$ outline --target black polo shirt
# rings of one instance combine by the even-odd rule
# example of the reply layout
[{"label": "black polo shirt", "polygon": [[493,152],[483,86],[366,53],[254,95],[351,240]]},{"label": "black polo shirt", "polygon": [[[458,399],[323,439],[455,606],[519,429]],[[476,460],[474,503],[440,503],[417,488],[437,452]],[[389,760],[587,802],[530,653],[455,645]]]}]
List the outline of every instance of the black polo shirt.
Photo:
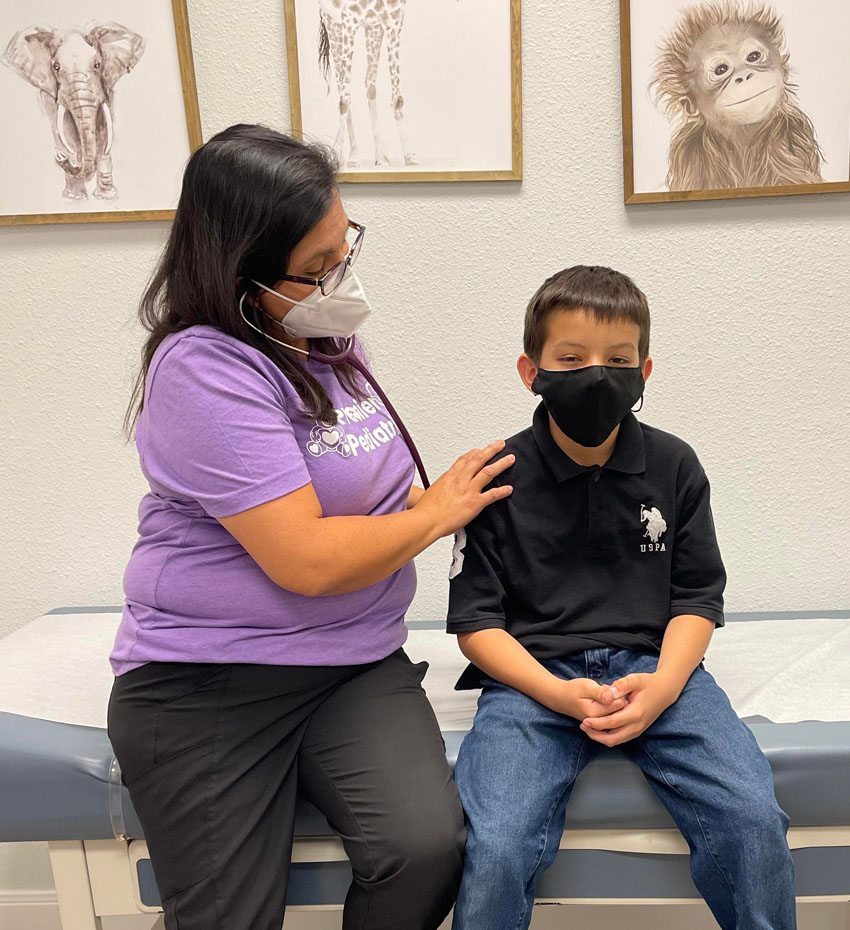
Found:
[{"label": "black polo shirt", "polygon": [[[507,629],[536,659],[562,658],[587,649],[610,646],[659,655],[666,626],[673,616],[695,614],[723,626],[723,593],[726,577],[717,542],[709,501],[709,483],[693,449],[677,437],[640,422],[631,414],[622,422],[613,454],[605,466],[580,466],[554,443],[545,406],[536,409],[532,426],[509,439],[505,453],[515,453],[516,463],[492,483],[514,485],[512,495],[485,508],[457,537],[451,574],[447,630],[454,634],[493,628]],[[480,687],[480,673],[471,665],[456,684],[458,689]]]}]

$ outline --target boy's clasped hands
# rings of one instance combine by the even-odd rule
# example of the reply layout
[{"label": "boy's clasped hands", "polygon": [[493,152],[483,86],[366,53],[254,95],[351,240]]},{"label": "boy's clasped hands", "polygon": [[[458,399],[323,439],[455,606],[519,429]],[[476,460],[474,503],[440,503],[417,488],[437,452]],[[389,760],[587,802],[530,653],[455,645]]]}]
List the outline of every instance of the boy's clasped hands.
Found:
[{"label": "boy's clasped hands", "polygon": [[616,746],[641,735],[679,697],[676,688],[657,673],[634,673],[617,680],[607,686],[586,678],[563,681],[563,712],[581,721],[581,730],[590,738],[609,747]]}]

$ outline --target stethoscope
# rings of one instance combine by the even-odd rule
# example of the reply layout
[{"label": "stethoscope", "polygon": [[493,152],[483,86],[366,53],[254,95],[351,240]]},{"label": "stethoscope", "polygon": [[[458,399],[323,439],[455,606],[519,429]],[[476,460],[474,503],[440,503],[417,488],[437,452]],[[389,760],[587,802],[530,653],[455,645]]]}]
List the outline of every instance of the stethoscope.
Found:
[{"label": "stethoscope", "polygon": [[[338,354],[330,355],[312,350],[306,351],[274,338],[249,320],[244,310],[243,304],[246,294],[244,292],[239,302],[240,314],[247,325],[266,338],[290,350],[304,355],[309,359],[333,366],[344,364],[349,364],[360,373],[369,385],[373,388],[397,426],[418,470],[424,488],[428,489],[430,485],[424,466],[413,439],[396,410],[374,376],[357,356],[354,350],[355,340],[354,336],[348,337],[344,349]],[[261,312],[278,325],[282,325],[279,321],[267,314],[260,308]]]}]

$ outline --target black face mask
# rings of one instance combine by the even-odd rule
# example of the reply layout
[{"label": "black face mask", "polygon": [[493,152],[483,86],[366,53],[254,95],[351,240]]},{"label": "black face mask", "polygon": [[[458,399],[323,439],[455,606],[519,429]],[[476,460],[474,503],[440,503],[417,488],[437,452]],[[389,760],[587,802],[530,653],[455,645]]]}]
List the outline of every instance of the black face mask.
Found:
[{"label": "black face mask", "polygon": [[545,406],[557,425],[565,435],[581,446],[594,447],[601,445],[643,394],[645,384],[640,367],[612,367],[595,365],[577,369],[557,370],[540,369],[532,385],[532,390],[542,397]]}]

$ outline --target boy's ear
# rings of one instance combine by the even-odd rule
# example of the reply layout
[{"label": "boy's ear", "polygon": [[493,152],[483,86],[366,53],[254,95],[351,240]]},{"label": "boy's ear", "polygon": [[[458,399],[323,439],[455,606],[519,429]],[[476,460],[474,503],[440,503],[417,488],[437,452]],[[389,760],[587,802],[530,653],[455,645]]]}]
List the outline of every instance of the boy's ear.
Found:
[{"label": "boy's ear", "polygon": [[647,357],[643,365],[643,369],[642,374],[643,374],[644,382],[648,380],[652,372],[653,368],[653,363],[651,357]]},{"label": "boy's ear", "polygon": [[532,388],[532,384],[538,372],[538,366],[532,361],[530,357],[523,353],[519,358],[517,362],[517,369],[520,376],[527,389],[533,393]]}]

